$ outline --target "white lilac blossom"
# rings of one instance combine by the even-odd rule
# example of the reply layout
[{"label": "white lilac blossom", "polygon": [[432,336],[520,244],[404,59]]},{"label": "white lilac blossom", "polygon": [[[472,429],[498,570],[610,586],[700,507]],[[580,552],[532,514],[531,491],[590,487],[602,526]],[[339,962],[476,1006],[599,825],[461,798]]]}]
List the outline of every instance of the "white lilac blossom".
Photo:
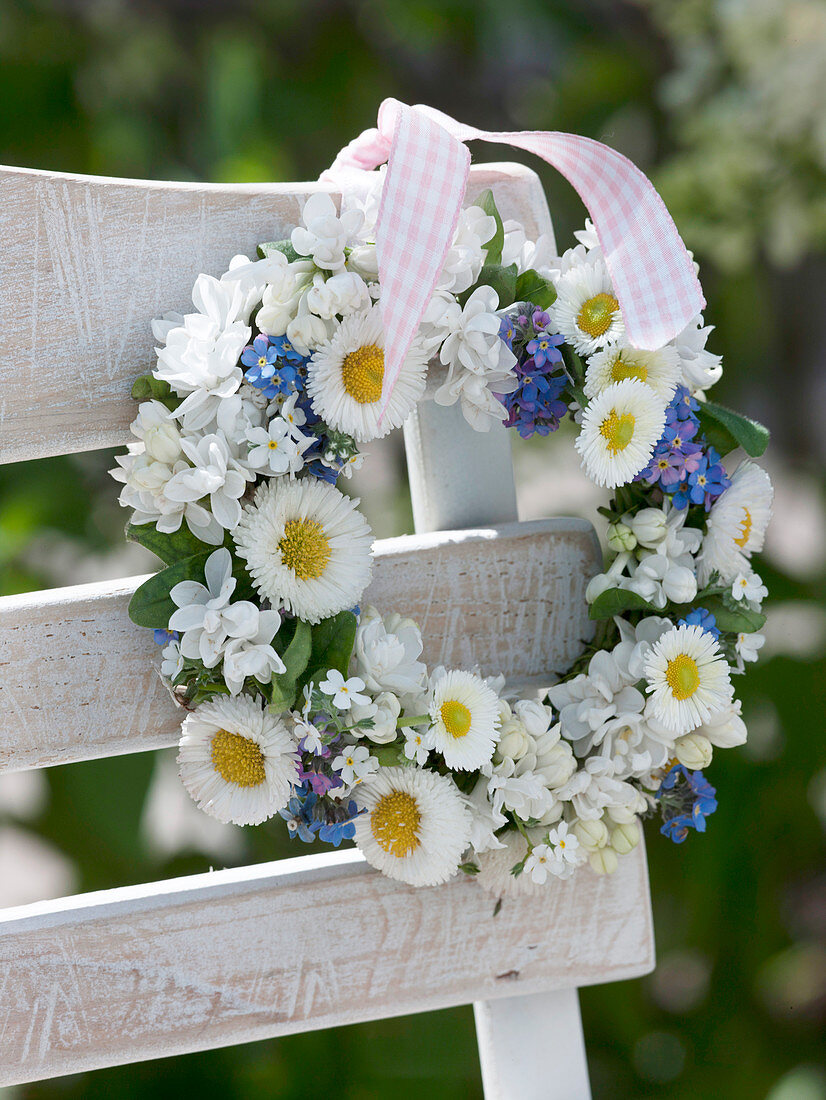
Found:
[{"label": "white lilac blossom", "polygon": [[339,271],[345,267],[345,247],[349,239],[361,229],[364,218],[361,212],[353,209],[345,211],[339,217],[331,196],[325,193],[318,193],[308,197],[302,212],[302,225],[292,231],[291,242],[299,256],[311,257],[316,267],[330,271]]},{"label": "white lilac blossom", "polygon": [[[550,236],[533,242],[517,222],[507,221],[498,262],[519,272],[548,308],[505,301],[487,281],[488,243],[499,237],[489,198],[462,211],[433,293],[392,390],[386,374],[375,222],[385,172],[353,174],[339,211],[327,193],[308,198],[290,241],[262,246],[262,260],[237,254],[219,280],[203,274],[193,288],[194,314],[166,313],[152,324],[159,360],[133,391],[140,402],[127,455],[117,459],[121,502],[132,510],[129,532],[172,566],[140,587],[130,606],[137,622],[155,627],[161,676],[187,711],[179,754],[183,782],[200,807],[224,821],[253,824],[280,813],[291,837],[337,845],[354,839],[370,863],[389,876],[417,886],[446,882],[460,867],[498,897],[542,894],[573,873],[610,874],[641,839],[640,816],[659,807],[665,834],[680,842],[715,809],[715,793],[702,774],[717,750],[743,744],[747,735],[730,677],[758,658],[765,587],[753,565],[771,515],[772,489],[767,475],[748,458],[730,477],[704,434],[715,413],[706,393],[722,372],[701,315],[664,347],[641,350],[630,344],[595,228],[587,222],[574,247],[556,257]],[[358,607],[372,575],[372,534],[357,505],[335,486],[365,459],[358,446],[399,427],[424,395],[426,370],[436,361],[430,394],[480,432],[502,422],[524,434],[552,432],[568,413],[581,429],[576,446],[590,477],[616,490],[607,508],[609,553],[605,571],[589,580],[585,597],[601,620],[595,642],[547,693],[518,698],[500,674],[425,665],[428,641],[416,623],[389,606]]]},{"label": "white lilac blossom", "polygon": [[184,316],[182,325],[168,329],[164,346],[158,349],[157,378],[168,382],[174,391],[184,399],[174,412],[187,431],[195,431],[208,425],[215,416],[223,398],[237,392],[242,380],[242,371],[238,364],[239,357],[250,336],[250,329],[240,317],[243,306],[243,298],[239,284],[221,282],[207,275],[200,275],[193,291],[193,301],[198,312]]}]

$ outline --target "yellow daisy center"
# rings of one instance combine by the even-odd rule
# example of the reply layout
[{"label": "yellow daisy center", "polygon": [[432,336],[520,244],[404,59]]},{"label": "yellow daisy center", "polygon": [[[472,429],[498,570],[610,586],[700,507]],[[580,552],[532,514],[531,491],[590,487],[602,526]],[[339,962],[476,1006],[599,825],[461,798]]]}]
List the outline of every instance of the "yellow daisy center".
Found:
[{"label": "yellow daisy center", "polygon": [[700,679],[698,667],[696,661],[686,654],[680,654],[668,663],[665,675],[668,684],[674,697],[677,701],[682,701],[692,696],[700,685]]},{"label": "yellow daisy center", "polygon": [[284,565],[293,570],[297,578],[303,581],[318,579],[324,572],[331,555],[331,546],[320,522],[308,519],[295,519],[286,522],[283,536],[277,545]]},{"label": "yellow daisy center", "polygon": [[583,302],[577,317],[577,325],[579,329],[593,338],[597,338],[605,334],[612,323],[613,315],[619,307],[618,299],[604,291]]},{"label": "yellow daisy center", "polygon": [[464,737],[470,729],[472,718],[470,710],[463,704],[455,700],[447,700],[441,705],[440,713],[442,721],[449,734],[455,739]]},{"label": "yellow daisy center", "polygon": [[406,792],[396,790],[381,797],[371,813],[370,821],[372,834],[380,847],[386,852],[398,858],[403,858],[411,854],[421,844],[416,833],[422,818],[415,798]]},{"label": "yellow daisy center", "polygon": [[743,549],[746,545],[751,535],[753,525],[753,521],[750,510],[744,506],[743,510],[744,514],[744,518],[742,522],[742,534],[734,540],[735,544]]},{"label": "yellow daisy center", "polygon": [[216,770],[226,782],[247,788],[256,787],[265,781],[265,767],[264,756],[260,747],[255,741],[240,734],[221,729],[213,736],[211,744],[211,759]]},{"label": "yellow daisy center", "polygon": [[344,359],[342,366],[342,383],[347,394],[360,404],[369,404],[378,401],[382,394],[384,374],[384,350],[376,345],[367,345],[348,354]]},{"label": "yellow daisy center", "polygon": [[646,383],[648,376],[648,371],[646,366],[642,362],[630,360],[623,360],[619,355],[612,365],[610,374],[612,382],[618,382],[630,378],[636,379]]},{"label": "yellow daisy center", "polygon": [[625,449],[633,438],[635,426],[635,418],[631,413],[618,414],[616,409],[612,409],[610,413],[600,425],[600,433],[606,441],[607,449],[615,454]]}]

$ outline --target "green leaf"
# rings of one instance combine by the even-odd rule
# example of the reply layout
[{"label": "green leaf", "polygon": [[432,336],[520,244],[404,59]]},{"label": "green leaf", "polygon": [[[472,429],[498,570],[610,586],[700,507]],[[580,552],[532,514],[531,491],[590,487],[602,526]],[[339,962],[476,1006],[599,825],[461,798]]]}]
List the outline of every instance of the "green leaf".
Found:
[{"label": "green leaf", "polygon": [[733,609],[725,605],[720,598],[702,600],[702,606],[714,615],[717,628],[723,632],[736,633],[752,633],[760,630],[766,621],[766,615],[745,607]]},{"label": "green leaf", "polygon": [[301,258],[293,246],[289,238],[281,241],[260,243],[257,247],[257,251],[260,258],[269,258],[276,252],[282,252],[290,263]]},{"label": "green leaf", "polygon": [[551,306],[556,299],[557,295],[553,284],[533,269],[529,269],[517,277],[514,301],[533,303],[539,309],[544,310]]},{"label": "green leaf", "polygon": [[596,620],[609,618],[627,611],[646,611],[658,613],[658,609],[649,603],[635,592],[619,588],[611,588],[601,593],[589,607],[589,619]]},{"label": "green leaf", "polygon": [[137,625],[152,628],[166,628],[176,607],[169,594],[174,586],[184,580],[196,580],[203,583],[205,563],[212,550],[205,550],[204,552],[182,559],[151,577],[136,590],[129,604],[129,616]]},{"label": "green leaf", "polygon": [[502,220],[495,202],[492,190],[488,189],[479,196],[474,205],[481,207],[487,215],[492,216],[496,222],[496,229],[491,239],[483,244],[486,249],[486,264],[493,265],[500,264],[504,242],[504,229]]},{"label": "green leaf", "polygon": [[509,305],[515,301],[516,291],[517,269],[515,264],[505,267],[498,264],[494,265],[485,264],[482,268],[479,278],[473,286],[458,296],[458,300],[463,307],[473,292],[481,286],[491,286],[498,294],[500,308]]},{"label": "green leaf", "polygon": [[178,531],[167,533],[158,531],[152,521],[145,524],[136,525],[129,522],[126,527],[126,538],[143,546],[158,556],[166,565],[170,565],[182,559],[191,557],[203,552],[209,548],[192,533],[183,522]]},{"label": "green leaf", "polygon": [[765,452],[770,436],[769,430],[759,423],[713,402],[707,401],[701,403],[697,414],[704,434],[709,443],[717,449],[723,456],[739,446],[743,448],[750,457],[758,457]]},{"label": "green leaf", "polygon": [[132,398],[139,402],[151,400],[157,400],[164,404],[171,412],[181,404],[182,399],[174,395],[168,382],[157,378],[150,371],[137,377],[133,385],[131,391]]},{"label": "green leaf", "polygon": [[284,672],[273,677],[271,683],[272,690],[271,705],[274,711],[283,711],[296,704],[298,678],[305,671],[310,660],[312,649],[312,630],[309,624],[301,620],[295,620],[295,626],[292,638],[281,655],[283,661],[286,667]]},{"label": "green leaf", "polygon": [[336,669],[346,677],[355,639],[356,627],[356,619],[352,612],[344,611],[333,617],[323,620],[312,628],[312,648],[307,670],[298,680],[298,689],[303,688],[304,684],[324,677],[329,670]]}]

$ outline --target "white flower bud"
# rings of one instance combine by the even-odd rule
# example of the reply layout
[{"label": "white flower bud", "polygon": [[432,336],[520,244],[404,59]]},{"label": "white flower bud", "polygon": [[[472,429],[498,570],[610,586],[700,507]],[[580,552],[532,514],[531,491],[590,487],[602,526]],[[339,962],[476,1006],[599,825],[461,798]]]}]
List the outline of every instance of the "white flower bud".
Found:
[{"label": "white flower bud", "polygon": [[589,861],[592,868],[597,874],[611,874],[616,871],[618,864],[618,860],[617,853],[610,847],[604,847],[591,852],[589,856]]},{"label": "white flower bud", "polygon": [[594,820],[578,820],[572,828],[581,846],[589,851],[593,851],[603,847],[608,843],[609,837],[608,829],[601,819]]},{"label": "white flower bud", "polygon": [[674,752],[680,764],[687,768],[694,770],[705,768],[711,763],[713,752],[712,746],[708,738],[696,732],[692,732],[678,739],[675,744]]},{"label": "white flower bud", "polygon": [[515,717],[510,717],[501,725],[499,738],[495,752],[494,759],[497,763],[507,757],[516,762],[526,755],[532,747],[532,741],[520,720]]},{"label": "white flower bud", "polygon": [[654,508],[643,508],[632,517],[628,515],[623,516],[623,522],[629,526],[639,544],[650,549],[656,547],[665,537],[667,530],[666,514],[660,509]]},{"label": "white flower bud", "polygon": [[621,522],[614,522],[608,525],[607,534],[607,541],[610,548],[618,553],[624,551],[629,551],[634,550],[637,544],[637,540],[632,529]]},{"label": "white flower bud", "polygon": [[614,578],[610,577],[606,572],[595,576],[590,580],[586,588],[585,596],[587,603],[592,603],[606,590],[614,586]]},{"label": "white flower bud", "polygon": [[612,831],[610,840],[611,846],[616,853],[620,855],[627,854],[640,843],[640,830],[639,825],[635,822],[630,823],[619,825]]},{"label": "white flower bud", "polygon": [[376,711],[373,728],[365,730],[365,736],[371,741],[378,744],[386,744],[392,742],[398,734],[397,722],[400,712],[400,701],[395,695],[389,692],[382,692],[375,697]]},{"label": "white flower bud", "polygon": [[678,565],[670,565],[665,574],[662,581],[662,588],[667,599],[677,604],[688,603],[694,599],[697,593],[697,582],[693,571],[687,567]]}]

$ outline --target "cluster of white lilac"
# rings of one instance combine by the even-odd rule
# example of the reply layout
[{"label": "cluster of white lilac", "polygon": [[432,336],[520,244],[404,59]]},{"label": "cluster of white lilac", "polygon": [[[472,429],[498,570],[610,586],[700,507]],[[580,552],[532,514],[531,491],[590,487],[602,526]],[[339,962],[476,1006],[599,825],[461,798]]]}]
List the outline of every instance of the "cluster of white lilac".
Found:
[{"label": "cluster of white lilac", "polygon": [[[329,194],[311,195],[289,240],[261,246],[261,260],[238,255],[220,280],[201,274],[192,293],[195,312],[154,322],[158,362],[134,389],[141,401],[128,454],[117,459],[122,503],[133,510],[129,535],[159,552],[168,566],[137,591],[129,612],[164,642],[161,673],[189,714],[183,724],[179,760],[183,782],[202,809],[223,821],[254,825],[280,813],[293,836],[332,843],[353,839],[381,872],[416,886],[443,882],[462,869],[498,895],[537,889],[587,863],[599,873],[611,872],[640,839],[639,818],[660,806],[666,833],[679,842],[715,808],[714,793],[700,774],[714,750],[746,739],[730,676],[757,656],[764,586],[750,566],[770,519],[772,488],[763,470],[746,460],[729,476],[700,427],[706,391],[721,375],[719,360],[704,349],[709,330],[700,317],[662,350],[643,352],[627,344],[621,312],[593,228],[588,224],[576,247],[555,258],[548,239],[531,242],[517,223],[502,222],[488,197],[463,211],[433,297],[393,387],[386,381],[375,238],[376,186],[337,210]],[[439,361],[435,401],[459,406],[477,431],[518,417],[543,400],[544,428],[569,411],[582,427],[576,445],[593,480],[621,489],[611,506],[608,563],[586,596],[601,621],[599,641],[585,668],[535,698],[512,698],[502,677],[486,679],[475,670],[426,669],[418,625],[359,605],[372,573],[372,534],[357,504],[334,485],[361,462],[359,446],[401,425],[423,395],[429,363]],[[493,255],[498,272],[556,297],[547,312],[504,300],[479,279]]]}]

